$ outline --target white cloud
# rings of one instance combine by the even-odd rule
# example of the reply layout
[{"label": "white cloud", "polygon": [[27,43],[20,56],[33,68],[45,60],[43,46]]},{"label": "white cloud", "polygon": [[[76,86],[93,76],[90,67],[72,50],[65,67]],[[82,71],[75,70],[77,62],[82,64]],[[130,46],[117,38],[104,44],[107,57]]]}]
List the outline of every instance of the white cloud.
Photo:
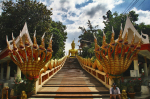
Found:
[{"label": "white cloud", "polygon": [[[103,20],[102,16],[105,15],[108,10],[112,10],[116,5],[123,3],[123,0],[93,0],[93,3],[90,3],[85,6],[80,8],[76,8],[75,5],[77,4],[81,4],[86,2],[89,0],[62,0],[64,1],[58,0],[53,1],[49,7],[49,8],[53,8],[53,12],[52,19],[55,21],[60,21],[66,23],[67,20],[75,21],[74,22],[73,24],[69,24],[65,25],[67,26],[68,39],[66,41],[65,50],[68,54],[68,50],[71,49],[71,43],[74,38],[76,39],[75,41],[76,45],[79,45],[78,40],[78,36],[82,33],[80,29],[77,28],[80,26],[84,26],[87,30],[87,24],[88,20],[90,20],[93,26],[99,25],[99,27],[97,28],[102,29],[104,27]],[[78,49],[78,46],[76,46],[76,49]]]},{"label": "white cloud", "polygon": [[135,23],[139,23],[138,24],[142,22],[144,22],[146,24],[150,24],[150,20],[149,22],[150,18],[149,15],[150,17],[150,11],[146,10],[148,11],[138,10],[134,7],[132,10],[134,10],[138,15],[139,13],[139,18],[138,16],[139,20]]}]

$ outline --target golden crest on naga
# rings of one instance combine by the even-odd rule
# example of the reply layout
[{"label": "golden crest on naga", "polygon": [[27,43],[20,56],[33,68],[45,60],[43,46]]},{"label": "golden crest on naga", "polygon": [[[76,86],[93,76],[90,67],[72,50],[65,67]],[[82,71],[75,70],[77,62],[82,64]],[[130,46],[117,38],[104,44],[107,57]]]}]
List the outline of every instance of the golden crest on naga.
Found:
[{"label": "golden crest on naga", "polygon": [[94,34],[95,50],[95,55],[97,59],[98,59],[100,63],[103,67],[104,72],[109,75],[109,76],[111,79],[114,78],[119,77],[122,73],[126,71],[132,62],[134,57],[137,55],[140,50],[141,46],[141,37],[140,39],[138,43],[139,44],[134,44],[135,37],[135,33],[134,32],[133,37],[131,43],[132,44],[128,44],[128,39],[127,41],[128,35],[128,31],[127,31],[124,39],[123,41],[122,34],[122,26],[121,24],[121,28],[119,36],[117,42],[114,41],[114,36],[115,34],[113,29],[112,27],[112,31],[111,40],[109,44],[106,43],[106,37],[104,31],[103,34],[103,43],[101,47],[97,44],[97,39],[95,35]]},{"label": "golden crest on naga", "polygon": [[47,62],[51,59],[53,50],[52,49],[52,35],[49,42],[49,45],[47,49],[45,49],[44,39],[45,33],[44,34],[41,39],[41,44],[39,47],[36,40],[36,30],[33,37],[33,41],[34,40],[32,47],[29,41],[29,39],[27,33],[25,33],[25,42],[23,45],[22,36],[21,38],[21,33],[20,33],[19,37],[20,39],[20,43],[18,48],[17,46],[12,32],[13,48],[14,49],[11,49],[8,41],[8,37],[6,35],[6,39],[8,50],[9,50],[9,54],[13,62],[20,68],[22,73],[26,76],[27,79],[32,80],[37,80],[38,76],[39,78],[39,73],[41,69],[45,66]]}]

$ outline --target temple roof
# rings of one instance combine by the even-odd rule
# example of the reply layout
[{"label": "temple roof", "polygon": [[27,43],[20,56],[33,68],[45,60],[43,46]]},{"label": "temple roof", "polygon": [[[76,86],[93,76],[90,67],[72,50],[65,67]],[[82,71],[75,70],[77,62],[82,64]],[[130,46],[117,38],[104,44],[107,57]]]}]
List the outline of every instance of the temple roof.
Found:
[{"label": "temple roof", "polygon": [[[137,43],[141,37],[141,36],[135,28],[131,22],[128,16],[127,17],[125,27],[123,33],[122,38],[124,38],[127,31],[128,29],[128,42],[130,43],[132,39],[134,31],[135,33],[135,43]],[[147,34],[143,34],[142,32],[142,35],[146,37],[145,40],[142,36],[142,43],[145,44],[149,44],[149,38]]]}]

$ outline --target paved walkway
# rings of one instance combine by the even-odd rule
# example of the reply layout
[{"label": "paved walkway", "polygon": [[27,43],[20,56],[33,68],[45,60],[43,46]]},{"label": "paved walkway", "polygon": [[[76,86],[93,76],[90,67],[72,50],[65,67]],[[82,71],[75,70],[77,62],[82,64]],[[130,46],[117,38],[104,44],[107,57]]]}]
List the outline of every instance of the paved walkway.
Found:
[{"label": "paved walkway", "polygon": [[93,98],[100,99],[109,99],[109,90],[102,84],[99,81],[89,74],[84,70],[82,69],[77,60],[78,59],[74,59],[68,60],[68,58],[63,68],[48,81],[47,81],[37,93],[38,94],[31,96],[33,97],[29,99],[40,98],[56,98],[54,99],[63,98],[78,98],[76,99],[84,98],[95,99]]}]

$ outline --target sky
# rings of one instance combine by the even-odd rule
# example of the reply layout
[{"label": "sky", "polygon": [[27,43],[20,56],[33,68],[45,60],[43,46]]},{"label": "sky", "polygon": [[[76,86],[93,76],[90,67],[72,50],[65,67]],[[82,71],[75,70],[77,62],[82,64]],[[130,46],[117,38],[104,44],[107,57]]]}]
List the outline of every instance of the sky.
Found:
[{"label": "sky", "polygon": [[[87,24],[88,20],[90,20],[93,26],[99,25],[97,29],[103,29],[104,27],[103,20],[102,16],[105,15],[108,10],[112,11],[112,13],[117,12],[120,14],[124,12],[128,12],[132,10],[134,10],[138,15],[139,13],[139,20],[136,22],[137,24],[143,22],[146,24],[150,24],[150,8],[149,3],[150,5],[150,0],[36,0],[47,6],[47,9],[53,8],[52,13],[54,14],[51,16],[53,21],[60,21],[65,25],[67,26],[66,33],[67,31],[67,37],[68,37],[65,43],[65,51],[68,56],[68,50],[71,49],[71,43],[75,38],[76,47],[74,48],[78,49],[79,47],[77,46],[81,44],[77,42],[79,41],[78,36],[82,34],[82,32],[79,28],[79,26],[83,27],[84,26],[87,30]],[[127,10],[129,11],[126,11]]]}]

